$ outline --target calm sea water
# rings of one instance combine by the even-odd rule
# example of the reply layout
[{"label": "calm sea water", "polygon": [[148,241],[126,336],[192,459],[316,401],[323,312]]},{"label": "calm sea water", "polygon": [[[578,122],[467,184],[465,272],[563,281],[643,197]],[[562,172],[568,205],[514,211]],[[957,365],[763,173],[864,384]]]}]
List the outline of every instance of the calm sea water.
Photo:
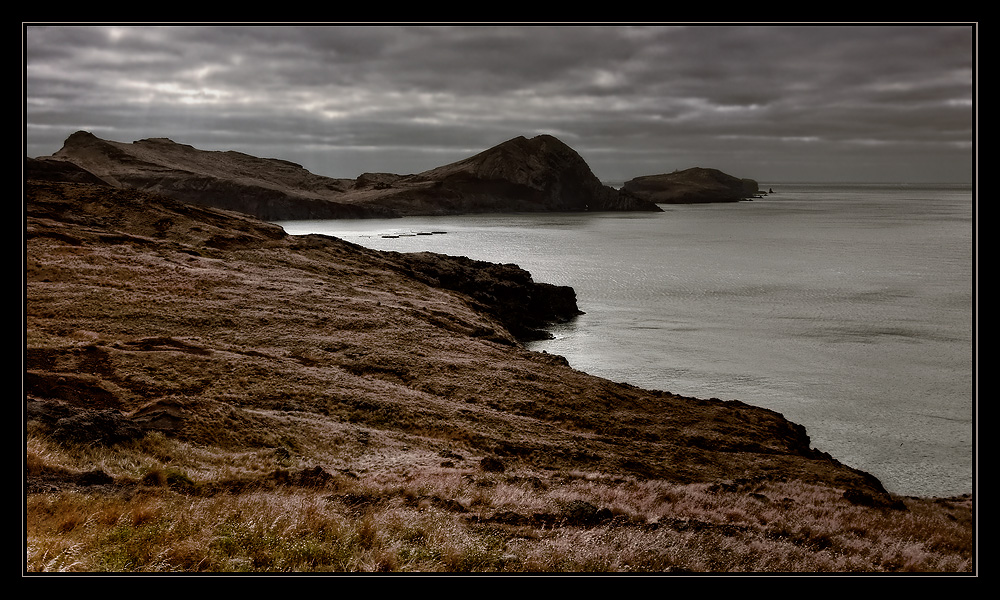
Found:
[{"label": "calm sea water", "polygon": [[[974,198],[970,186],[930,186],[784,184],[766,199],[734,204],[664,206],[664,213],[526,214],[426,217],[385,220],[279,222],[289,234],[326,233],[378,250],[431,251],[523,266],[537,280],[574,287],[584,316],[553,329],[555,339],[532,344],[531,348],[565,356],[575,368],[616,381],[703,398],[735,399],[775,410],[806,427],[815,447],[876,476],[894,493],[937,497],[973,491],[976,395],[974,380]],[[448,232],[434,235],[406,235],[432,231]]]}]

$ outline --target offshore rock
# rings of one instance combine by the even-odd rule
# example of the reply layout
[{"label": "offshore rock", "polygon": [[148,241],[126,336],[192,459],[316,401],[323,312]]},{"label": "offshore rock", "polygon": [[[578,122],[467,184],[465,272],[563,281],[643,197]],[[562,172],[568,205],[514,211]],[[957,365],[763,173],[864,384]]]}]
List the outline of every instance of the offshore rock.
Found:
[{"label": "offshore rock", "polygon": [[623,190],[645,200],[659,204],[703,203],[718,202],[735,202],[751,198],[758,194],[758,184],[755,180],[738,178],[716,169],[697,167],[671,173],[643,176],[632,179],[623,185]]}]

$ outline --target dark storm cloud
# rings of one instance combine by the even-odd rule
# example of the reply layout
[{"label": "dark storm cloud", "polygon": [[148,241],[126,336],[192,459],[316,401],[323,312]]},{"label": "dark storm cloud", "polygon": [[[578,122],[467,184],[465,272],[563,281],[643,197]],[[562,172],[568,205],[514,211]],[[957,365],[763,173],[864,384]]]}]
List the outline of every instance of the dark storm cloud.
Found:
[{"label": "dark storm cloud", "polygon": [[233,150],[297,161],[320,174],[353,177],[365,171],[416,172],[462,158],[515,136],[551,133],[579,151],[602,179],[618,179],[700,165],[762,180],[968,180],[972,169],[974,32],[971,26],[576,26],[333,26],[311,27],[261,26],[95,27],[26,25],[26,154],[33,156],[55,153],[69,134],[81,128],[117,142],[163,136],[204,149]]}]

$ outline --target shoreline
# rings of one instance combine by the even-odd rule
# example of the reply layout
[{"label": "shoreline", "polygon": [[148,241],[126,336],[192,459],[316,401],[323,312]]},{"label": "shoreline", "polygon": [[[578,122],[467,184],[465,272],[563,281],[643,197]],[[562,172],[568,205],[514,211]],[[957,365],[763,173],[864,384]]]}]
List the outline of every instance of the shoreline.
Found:
[{"label": "shoreline", "polygon": [[[501,278],[518,277],[522,282],[514,286],[499,279],[491,283],[479,268],[469,270],[474,264],[464,260],[423,255],[403,255],[362,250],[360,246],[346,245],[337,239],[320,236],[289,236],[280,228],[229,214],[218,214],[208,209],[168,203],[168,210],[182,211],[172,218],[171,229],[204,239],[199,244],[202,248],[182,259],[178,266],[188,264],[179,272],[191,277],[214,264],[213,270],[225,266],[214,257],[231,256],[231,260],[249,251],[257,263],[247,263],[243,268],[281,276],[287,256],[330,256],[331,266],[323,268],[331,273],[350,274],[347,279],[331,280],[325,284],[323,290],[305,291],[314,284],[289,282],[272,291],[287,303],[298,293],[325,296],[335,290],[344,290],[320,305],[310,302],[311,310],[320,310],[320,316],[307,317],[309,321],[327,322],[335,327],[323,336],[336,336],[323,342],[306,343],[320,332],[299,332],[300,341],[282,351],[279,347],[269,349],[277,340],[288,338],[287,330],[274,339],[261,338],[243,352],[258,352],[265,356],[278,356],[290,352],[292,357],[303,351],[302,366],[327,363],[359,379],[352,388],[366,381],[375,387],[365,395],[377,394],[371,398],[376,405],[385,401],[376,399],[382,386],[398,387],[408,395],[417,392],[414,401],[428,393],[430,399],[446,393],[442,400],[456,394],[466,397],[465,404],[478,405],[483,401],[469,392],[482,385],[471,383],[481,377],[481,367],[458,367],[464,361],[475,361],[440,358],[428,353],[434,344],[444,344],[439,352],[450,345],[458,349],[468,345],[468,350],[494,357],[498,364],[527,361],[511,373],[526,369],[526,373],[538,370],[522,383],[517,377],[510,380],[505,376],[496,382],[497,387],[486,405],[511,408],[518,405],[519,400],[508,396],[508,389],[527,386],[533,396],[541,393],[535,403],[546,397],[545,404],[556,403],[538,415],[552,414],[556,419],[570,418],[569,405],[578,414],[569,420],[582,423],[594,421],[584,429],[618,431],[631,419],[622,420],[613,416],[623,406],[608,412],[606,407],[598,410],[580,393],[593,386],[608,387],[608,392],[641,406],[657,406],[659,410],[674,402],[688,403],[688,399],[684,399],[660,392],[649,391],[600,379],[568,368],[561,357],[518,350],[519,344],[503,332],[516,321],[525,318],[524,304],[517,299],[524,285],[534,285],[528,273],[511,265],[498,267]],[[807,436],[801,426],[786,422],[775,412],[764,409],[753,409],[763,426],[777,428],[769,434],[770,440],[749,438],[742,440],[714,431],[711,419],[696,427],[697,419],[686,426],[705,430],[701,434],[686,433],[684,437],[700,440],[695,442],[709,448],[754,448],[772,447],[766,454],[735,454],[752,462],[761,461],[765,464],[778,457],[801,463],[796,469],[818,469],[817,474],[831,468],[830,474],[841,473],[835,477],[855,478],[857,473],[825,458],[815,462],[813,449],[809,448]],[[202,301],[203,292],[171,294],[174,303],[184,312],[191,312],[187,320],[205,325],[194,328],[188,327],[164,329],[164,325],[153,325],[162,321],[165,325],[170,319],[166,314],[153,313],[146,318],[154,319],[148,334],[173,339],[219,337],[220,348],[234,344],[242,346],[251,340],[239,341],[249,335],[258,336],[273,331],[272,318],[259,318],[259,323],[241,326],[240,333],[228,331],[224,324],[246,321],[241,308],[226,309],[216,301]],[[544,316],[535,324],[528,323],[529,330],[541,327],[543,321],[564,317],[577,309],[573,290],[536,286],[536,290],[557,289],[563,298],[558,301],[563,307]],[[653,454],[666,456],[679,450],[664,433],[650,430]],[[681,413],[695,415],[704,410],[713,412],[743,403],[717,402],[698,400]],[[236,220],[234,228],[227,224],[224,228],[185,225],[186,212],[197,218],[206,217],[211,219]],[[447,384],[448,377],[438,383],[430,383],[441,380],[440,372],[465,373],[472,388],[462,392],[460,387],[448,392],[454,384]],[[400,291],[387,295],[383,285],[365,271],[382,272],[381,279],[400,287]],[[707,472],[729,469],[724,454],[716,454]],[[149,284],[148,293],[163,295],[170,280]],[[654,464],[653,470],[678,470],[670,461],[656,465],[655,459],[642,467],[646,471]],[[226,383],[224,379],[212,383],[208,390],[223,385],[225,389],[238,389],[247,384],[235,382]],[[125,239],[148,239],[155,231],[142,232],[134,230]],[[123,408],[134,410],[136,399],[127,399],[133,394],[127,394],[119,400]],[[726,417],[722,420],[735,432],[746,426]],[[100,347],[113,349],[117,344],[130,343],[131,334],[115,344],[107,340]],[[111,325],[121,327],[110,320],[101,325],[95,324],[84,328],[98,331]],[[282,319],[283,327],[301,329],[296,320]],[[113,196],[126,199],[135,193],[118,190],[111,192]],[[76,282],[59,280],[59,287],[85,285],[86,281]],[[554,392],[576,378],[581,381],[560,393]],[[304,344],[316,344],[316,349],[308,351],[293,349]],[[45,289],[54,283],[33,283],[31,289]],[[48,234],[34,233],[29,239],[46,240]],[[142,228],[140,212],[129,218]],[[594,452],[594,456],[602,456],[614,446],[608,446],[603,450]],[[373,328],[375,323],[392,324],[388,329]],[[466,292],[481,293],[481,300],[466,296]],[[677,427],[664,423],[653,427],[668,427],[667,432]],[[749,408],[743,407],[737,411],[744,420],[748,415],[742,414]],[[112,190],[96,188],[97,194],[106,194]],[[155,270],[150,270],[148,276],[163,277]],[[275,307],[273,311],[278,315],[288,309]],[[522,442],[530,448],[538,444],[527,440]],[[91,235],[82,230],[67,235]],[[269,304],[272,300],[259,296],[259,300]],[[856,484],[867,486],[864,482],[866,474]],[[873,491],[884,494],[880,484]],[[420,400],[425,411],[431,406]],[[567,291],[574,296],[571,301],[566,298]],[[95,304],[94,310],[108,310]],[[267,386],[280,385],[280,381],[275,381]],[[457,298],[446,295],[460,292]],[[127,304],[120,310],[131,311]],[[336,263],[345,263],[344,267],[335,267]],[[352,313],[342,313],[349,306]],[[584,447],[592,445],[592,441],[584,443]],[[274,276],[266,274],[264,281]],[[264,283],[265,290],[273,286]],[[617,451],[607,456],[618,456]],[[512,294],[505,300],[503,294]],[[689,468],[685,466],[678,473]],[[345,266],[354,263],[358,266]]]},{"label": "shoreline", "polygon": [[[26,189],[25,472],[27,571],[313,572],[326,571],[518,572],[921,571],[972,572],[973,498],[909,499],[888,494],[877,479],[811,447],[806,429],[769,410],[738,402],[690,398],[610,381],[573,369],[559,356],[527,350],[504,325],[536,290],[526,270],[499,264],[463,292],[482,265],[464,260],[378,252],[325,235],[295,236],[255,219],[106,187],[30,183]],[[914,520],[944,545],[907,555]],[[850,531],[830,526],[829,510],[860,525]],[[116,532],[135,533],[121,547]]]},{"label": "shoreline", "polygon": [[[393,248],[399,251],[419,251],[426,247],[430,247],[437,251],[452,254],[462,254],[461,235],[483,237],[479,244],[488,243],[490,248],[487,252],[478,251],[473,254],[479,258],[490,257],[489,260],[510,261],[519,264],[533,264],[529,269],[532,273],[540,273],[542,281],[557,281],[561,283],[577,285],[561,275],[552,278],[552,270],[548,265],[547,259],[529,261],[528,263],[521,263],[521,257],[516,253],[509,253],[503,250],[505,245],[526,244],[533,247],[541,242],[541,238],[513,237],[518,229],[531,226],[534,221],[543,222],[548,221],[550,216],[522,215],[469,215],[458,217],[447,217],[426,219],[416,218],[406,221],[404,228],[411,225],[415,228],[455,227],[451,239],[429,240],[416,240],[427,243],[413,244],[406,243],[414,240],[388,240],[385,244],[377,240],[355,240],[374,248]],[[601,370],[593,372],[599,376],[611,378],[616,381],[625,380],[648,389],[664,389],[682,393],[689,396],[731,398],[735,398],[743,400],[756,399],[754,404],[776,410],[797,423],[811,423],[810,417],[794,410],[790,414],[783,405],[791,400],[791,391],[783,392],[784,388],[776,388],[775,392],[777,395],[765,398],[756,398],[752,391],[766,393],[766,390],[751,389],[751,393],[725,385],[708,389],[712,391],[699,394],[700,387],[679,386],[671,380],[665,382],[655,376],[637,379],[633,377],[620,376],[606,370]],[[865,465],[874,463],[856,460],[859,455],[853,454],[854,446],[849,447],[847,453],[840,451],[836,441],[831,445],[828,438],[822,435],[823,430],[808,426],[811,437],[815,438],[817,446],[830,452],[835,456],[855,457],[847,463],[866,469]],[[906,494],[919,496],[930,495],[941,497],[946,497],[952,494],[970,493],[968,488],[954,487],[939,491],[933,486],[924,486],[918,481],[915,490],[904,486],[893,486],[893,489]],[[586,363],[579,363],[579,357],[574,358],[574,350],[567,351],[567,347],[545,342],[539,344],[532,344],[533,348],[546,349],[550,352],[567,356],[571,361],[571,365],[587,370]],[[552,237],[551,242],[544,241],[551,244],[570,243],[575,244],[584,243],[587,239]],[[586,218],[578,215],[562,215],[569,218],[571,223],[579,223],[586,222]],[[918,474],[905,468],[896,472],[897,476],[904,478]],[[340,230],[347,231],[347,227],[353,227],[351,223],[339,222],[334,228],[340,236]],[[464,222],[475,228],[486,227],[485,233],[473,233],[475,229],[465,229]],[[583,316],[581,322],[594,326],[593,315]],[[600,225],[601,235],[611,235],[614,230]],[[585,305],[587,297],[581,294],[580,299],[583,309],[592,312]],[[758,214],[764,207],[755,208],[748,206],[747,210]],[[494,259],[493,244],[502,252]],[[557,222],[563,223],[562,217],[558,215],[550,215]],[[350,240],[355,237],[348,232],[343,238]],[[356,230],[363,233],[362,224],[357,224]],[[287,230],[293,234],[299,233],[292,227]],[[507,237],[506,228],[511,228],[511,237]],[[609,359],[613,361],[614,357],[604,357],[605,362]],[[618,219],[629,219],[621,215],[617,215]],[[495,236],[492,232],[495,226],[498,233]],[[816,394],[821,394],[822,390],[812,390]],[[906,448],[916,448],[911,444],[907,444]],[[683,360],[677,365],[687,365]],[[301,231],[305,231],[310,226],[306,225]],[[889,431],[889,437],[896,435]],[[650,386],[649,379],[655,380]],[[885,467],[892,467],[892,464],[886,464]],[[813,398],[807,392],[807,398]],[[890,454],[895,448],[889,448]],[[919,448],[912,451],[920,452]],[[576,225],[570,225],[571,230]],[[741,211],[742,215],[748,211]],[[577,335],[584,335],[578,331]],[[849,393],[849,389],[842,392]],[[646,365],[655,368],[655,365]],[[784,392],[788,397],[782,396]],[[584,290],[592,291],[585,287]],[[538,270],[540,263],[542,268]],[[963,462],[959,460],[956,464]],[[891,476],[888,481],[892,481]]]}]

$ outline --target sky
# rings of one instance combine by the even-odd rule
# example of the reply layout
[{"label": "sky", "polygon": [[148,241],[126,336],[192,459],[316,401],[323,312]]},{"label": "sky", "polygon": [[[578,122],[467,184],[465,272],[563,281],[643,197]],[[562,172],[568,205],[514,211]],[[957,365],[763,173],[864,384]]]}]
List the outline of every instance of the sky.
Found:
[{"label": "sky", "polygon": [[554,135],[579,153],[598,177],[609,183],[699,166],[762,182],[974,182],[977,151],[977,27],[974,23],[797,25],[546,24],[365,25],[187,24],[100,25],[23,23],[23,131],[26,157],[55,154],[70,134],[82,130],[118,143],[163,137],[204,150],[230,150],[296,162],[318,175],[353,178],[365,172],[417,173],[459,160],[518,136]]}]

